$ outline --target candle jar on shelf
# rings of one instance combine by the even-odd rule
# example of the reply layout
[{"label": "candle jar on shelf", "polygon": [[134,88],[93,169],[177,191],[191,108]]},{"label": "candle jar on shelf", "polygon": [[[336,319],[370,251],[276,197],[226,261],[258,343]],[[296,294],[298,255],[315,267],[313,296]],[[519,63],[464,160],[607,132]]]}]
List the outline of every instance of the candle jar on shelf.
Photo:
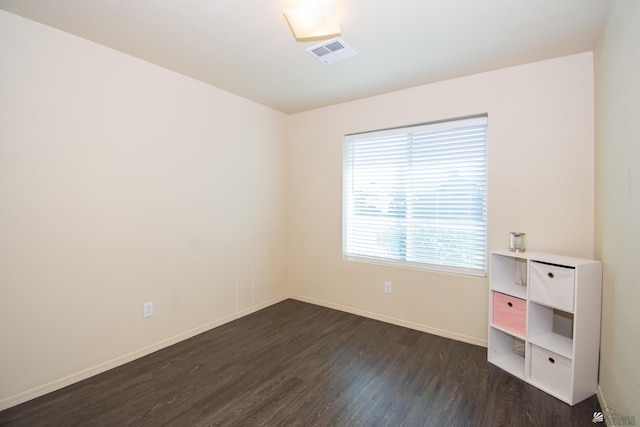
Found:
[{"label": "candle jar on shelf", "polygon": [[510,251],[517,252],[525,252],[526,248],[526,234],[521,232],[510,232],[510,242],[509,247]]}]

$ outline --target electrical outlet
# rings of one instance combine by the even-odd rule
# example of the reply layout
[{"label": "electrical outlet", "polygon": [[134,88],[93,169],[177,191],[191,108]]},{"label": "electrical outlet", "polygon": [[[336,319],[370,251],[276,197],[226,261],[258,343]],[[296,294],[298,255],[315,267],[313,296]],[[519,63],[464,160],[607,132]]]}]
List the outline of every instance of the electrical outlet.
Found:
[{"label": "electrical outlet", "polygon": [[146,318],[152,316],[154,311],[153,306],[153,302],[151,301],[149,302],[144,303],[143,308],[143,317]]},{"label": "electrical outlet", "polygon": [[392,290],[392,283],[387,281],[388,282],[384,282],[384,293],[389,294],[391,294]]}]

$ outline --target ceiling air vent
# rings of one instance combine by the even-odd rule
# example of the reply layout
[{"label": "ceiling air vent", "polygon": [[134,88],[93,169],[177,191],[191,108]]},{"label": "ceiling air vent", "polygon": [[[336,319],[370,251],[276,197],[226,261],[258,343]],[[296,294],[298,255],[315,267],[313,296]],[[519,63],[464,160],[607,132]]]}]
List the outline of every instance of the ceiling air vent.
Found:
[{"label": "ceiling air vent", "polygon": [[347,45],[344,41],[339,38],[335,38],[306,49],[309,53],[320,61],[328,65],[332,64],[357,55],[357,52]]}]

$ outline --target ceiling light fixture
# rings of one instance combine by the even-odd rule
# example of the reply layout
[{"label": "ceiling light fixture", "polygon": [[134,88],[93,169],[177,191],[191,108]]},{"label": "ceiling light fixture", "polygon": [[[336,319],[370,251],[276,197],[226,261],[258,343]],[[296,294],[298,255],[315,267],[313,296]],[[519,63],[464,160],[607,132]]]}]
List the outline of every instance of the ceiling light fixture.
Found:
[{"label": "ceiling light fixture", "polygon": [[284,10],[284,15],[297,41],[303,41],[318,40],[335,37],[340,35],[340,30],[335,5],[333,0],[307,0],[305,1],[299,1],[297,7]]}]

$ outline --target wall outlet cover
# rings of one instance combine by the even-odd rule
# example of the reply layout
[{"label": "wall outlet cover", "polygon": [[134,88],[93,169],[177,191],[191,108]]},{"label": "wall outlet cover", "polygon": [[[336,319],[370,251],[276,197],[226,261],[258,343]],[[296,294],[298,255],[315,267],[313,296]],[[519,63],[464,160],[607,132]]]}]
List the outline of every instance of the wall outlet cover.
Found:
[{"label": "wall outlet cover", "polygon": [[390,282],[384,282],[384,291],[386,294],[390,294],[392,291],[392,283]]},{"label": "wall outlet cover", "polygon": [[143,316],[144,318],[149,317],[153,315],[153,302],[152,301],[144,303],[143,308]]}]

